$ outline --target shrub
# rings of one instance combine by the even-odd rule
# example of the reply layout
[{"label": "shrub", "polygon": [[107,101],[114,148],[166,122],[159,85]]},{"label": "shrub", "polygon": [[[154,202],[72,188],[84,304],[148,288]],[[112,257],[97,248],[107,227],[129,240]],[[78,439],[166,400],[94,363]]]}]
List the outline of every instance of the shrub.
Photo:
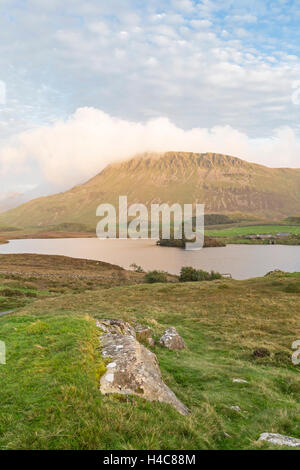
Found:
[{"label": "shrub", "polygon": [[297,284],[293,284],[291,283],[287,285],[284,290],[286,291],[284,292],[291,293],[300,293],[300,286]]},{"label": "shrub", "polygon": [[134,271],[139,273],[143,273],[145,272],[143,268],[135,263],[132,263],[130,266]]},{"label": "shrub", "polygon": [[222,277],[222,275],[218,272],[213,271],[215,270],[211,270],[210,275],[210,280],[214,280],[221,279]]},{"label": "shrub", "polygon": [[196,281],[200,280],[198,271],[192,267],[182,267],[180,273],[179,281],[181,282],[185,282]]},{"label": "shrub", "polygon": [[181,270],[179,280],[181,282],[205,281],[209,281],[217,279],[221,279],[222,277],[220,273],[212,271],[210,273],[206,271],[199,269],[201,270],[196,270],[195,268],[191,267],[182,267]]},{"label": "shrub", "polygon": [[149,272],[145,275],[144,280],[148,283],[158,283],[167,282],[167,277],[166,273],[162,271],[155,270]]}]

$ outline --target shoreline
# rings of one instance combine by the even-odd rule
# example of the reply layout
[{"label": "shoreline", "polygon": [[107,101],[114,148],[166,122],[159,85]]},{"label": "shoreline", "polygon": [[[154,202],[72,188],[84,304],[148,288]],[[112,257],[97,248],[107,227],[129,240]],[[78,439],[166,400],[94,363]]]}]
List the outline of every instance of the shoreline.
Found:
[{"label": "shoreline", "polygon": [[[300,246],[300,226],[296,225],[262,224],[255,226],[256,230],[252,230],[253,225],[234,227],[221,227],[217,230],[212,230],[212,226],[206,226],[205,233],[205,244],[204,248],[211,247],[225,246],[230,244],[247,245],[279,245]],[[62,239],[91,238],[97,238],[96,232],[89,230],[53,230],[41,227],[37,227],[32,229],[13,229],[5,231],[0,231],[0,245],[9,243],[10,240],[43,239]],[[158,239],[158,246],[175,247],[182,248],[181,240],[161,240],[161,244]],[[264,233],[263,227],[267,227],[266,233],[275,235],[272,239],[260,239],[250,238],[253,233]],[[288,237],[277,237],[275,232],[280,231],[280,227],[288,227],[290,233]],[[244,233],[233,233],[240,228]],[[295,228],[299,226],[299,230],[291,230]],[[244,231],[244,227],[248,229],[246,234]]]},{"label": "shoreline", "polygon": [[[71,232],[56,232],[52,233],[44,232],[38,232],[40,233],[12,235],[10,234],[5,238],[0,239],[0,245],[8,244],[14,240],[31,240],[38,239],[36,240],[67,239],[97,239],[96,235],[89,232],[85,233]],[[217,243],[208,243],[203,246],[203,248],[212,248],[225,247],[229,245],[266,246],[274,246],[278,245],[283,246],[300,246],[300,240],[297,239],[297,243],[293,243],[293,240],[288,239],[276,240],[275,243],[270,243],[266,240],[232,239],[225,239],[221,236],[219,241],[217,236],[215,242]],[[167,247],[184,249],[184,247],[172,242],[168,243],[160,243],[156,242],[156,245],[160,247]],[[119,238],[115,239],[119,241]]]}]

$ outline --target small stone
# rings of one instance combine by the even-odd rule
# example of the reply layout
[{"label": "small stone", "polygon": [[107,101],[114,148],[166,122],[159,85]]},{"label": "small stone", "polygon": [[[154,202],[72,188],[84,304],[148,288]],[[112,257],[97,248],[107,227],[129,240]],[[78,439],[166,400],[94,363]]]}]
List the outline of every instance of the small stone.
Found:
[{"label": "small stone", "polygon": [[285,446],[296,447],[300,447],[300,439],[298,439],[291,437],[279,434],[273,433],[262,433],[259,438],[259,441],[266,441],[276,445]]},{"label": "small stone", "polygon": [[232,383],[248,383],[248,381],[243,379],[238,378],[234,378],[232,381],[234,382]]},{"label": "small stone", "polygon": [[241,408],[239,406],[235,405],[231,406],[231,409],[238,412],[241,412]]},{"label": "small stone", "polygon": [[171,350],[179,350],[184,348],[185,346],[184,340],[182,338],[174,327],[169,327],[171,328],[166,329],[163,336],[161,338],[159,342],[159,344]]}]

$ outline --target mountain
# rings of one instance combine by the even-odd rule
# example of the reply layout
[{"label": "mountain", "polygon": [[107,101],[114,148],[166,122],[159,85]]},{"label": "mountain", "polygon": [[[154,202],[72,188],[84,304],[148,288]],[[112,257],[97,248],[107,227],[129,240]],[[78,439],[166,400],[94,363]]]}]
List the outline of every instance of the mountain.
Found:
[{"label": "mountain", "polygon": [[23,227],[52,225],[70,223],[82,223],[94,228],[97,221],[95,214],[97,206],[101,203],[113,203],[117,208],[119,195],[127,195],[129,204],[136,202],[147,204],[165,202],[170,203],[205,203],[205,213],[229,214],[239,212],[269,218],[300,215],[300,169],[291,169],[285,168],[275,169],[247,162],[232,156],[210,153],[203,154],[180,152],[168,152],[163,154],[146,153],[119,163],[109,165],[96,176],[85,183],[65,192],[33,200],[19,207],[0,215],[0,224]]}]

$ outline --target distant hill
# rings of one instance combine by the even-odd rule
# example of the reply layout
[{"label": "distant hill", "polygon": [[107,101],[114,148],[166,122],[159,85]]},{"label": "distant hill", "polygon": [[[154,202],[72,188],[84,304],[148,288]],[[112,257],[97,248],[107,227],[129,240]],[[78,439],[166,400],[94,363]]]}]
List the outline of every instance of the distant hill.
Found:
[{"label": "distant hill", "polygon": [[41,185],[35,186],[31,189],[27,189],[24,193],[16,192],[0,192],[0,213],[4,212],[19,206],[29,201],[37,198],[41,196],[41,194],[46,195],[53,194],[59,191],[59,187],[52,183],[49,183]]},{"label": "distant hill", "polygon": [[0,193],[0,213],[9,210],[18,206],[24,202],[23,199],[23,195],[19,193],[15,192],[13,193]]},{"label": "distant hill", "polygon": [[119,195],[127,195],[129,204],[139,202],[148,205],[152,203],[204,203],[206,213],[225,214],[243,213],[266,218],[300,216],[300,169],[291,169],[285,168],[275,169],[252,163],[231,156],[211,153],[202,154],[181,152],[168,152],[163,154],[146,153],[123,162],[109,165],[96,176],[84,184],[65,192],[33,200],[5,213],[0,215],[0,224],[23,227],[52,225],[70,223],[81,223],[94,228],[97,221],[95,208],[101,203],[110,203],[117,204]]}]

